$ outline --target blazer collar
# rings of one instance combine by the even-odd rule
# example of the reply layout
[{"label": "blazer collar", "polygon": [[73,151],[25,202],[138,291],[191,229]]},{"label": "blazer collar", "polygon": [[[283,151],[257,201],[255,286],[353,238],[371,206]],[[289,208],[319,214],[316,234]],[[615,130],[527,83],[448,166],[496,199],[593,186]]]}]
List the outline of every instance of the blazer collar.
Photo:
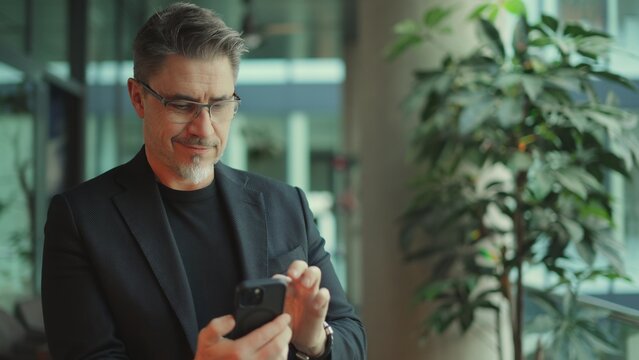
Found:
[{"label": "blazer collar", "polygon": [[235,170],[219,162],[215,167],[215,179],[224,202],[228,210],[232,228],[239,245],[240,257],[245,279],[255,279],[268,277],[268,257],[267,253],[268,237],[264,197],[262,192],[250,188],[249,180],[247,173]]},{"label": "blazer collar", "polygon": [[134,158],[123,167],[123,171],[115,179],[126,189],[114,197],[115,204],[130,228],[131,232],[138,243],[156,278],[178,318],[187,337],[193,351],[195,351],[198,329],[196,316],[189,284],[167,217],[156,182],[154,174],[149,166],[143,147]]},{"label": "blazer collar", "polygon": [[[114,197],[115,204],[126,221],[179,320],[194,352],[196,347],[198,328],[191,292],[185,270],[169,224],[153,172],[148,163],[143,147],[133,159],[123,167],[123,171],[115,178],[126,190]],[[244,278],[253,279],[268,277],[268,273],[266,212],[262,193],[250,188],[247,174],[230,168],[218,162],[215,167],[215,179],[224,203],[228,209],[231,227],[237,241]]]}]

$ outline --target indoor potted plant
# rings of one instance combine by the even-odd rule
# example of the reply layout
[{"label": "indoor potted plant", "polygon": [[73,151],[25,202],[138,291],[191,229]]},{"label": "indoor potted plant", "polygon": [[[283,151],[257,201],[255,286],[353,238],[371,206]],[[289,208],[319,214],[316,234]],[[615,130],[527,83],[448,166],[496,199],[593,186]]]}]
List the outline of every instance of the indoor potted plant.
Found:
[{"label": "indoor potted plant", "polygon": [[[479,309],[490,309],[500,313],[500,302],[505,301],[510,309],[515,360],[523,360],[524,292],[523,270],[528,266],[542,266],[563,285],[570,272],[583,271],[615,277],[623,272],[619,247],[612,235],[612,201],[606,186],[606,177],[611,171],[627,176],[639,157],[639,142],[634,132],[637,120],[634,114],[615,105],[614,96],[601,97],[595,85],[604,82],[634,88],[627,79],[606,70],[604,65],[612,40],[606,33],[590,30],[579,24],[564,24],[554,17],[545,15],[535,25],[528,22],[521,0],[481,4],[472,11],[471,20],[477,23],[481,40],[477,49],[461,57],[446,56],[438,68],[415,70],[415,86],[405,105],[421,114],[415,126],[412,147],[418,174],[413,183],[415,196],[403,219],[401,241],[407,260],[428,260],[433,266],[418,293],[418,300],[437,305],[426,324],[426,330],[444,331],[456,322],[465,330],[471,326]],[[413,47],[436,39],[448,30],[446,22],[452,12],[450,8],[437,7],[428,10],[420,20],[406,20],[396,26],[397,40],[387,54],[392,58]],[[518,17],[510,45],[501,40],[506,37],[493,23],[501,6]],[[609,267],[604,271],[593,270],[597,257],[604,258]],[[562,262],[565,258],[580,259],[582,266],[575,270]]]}]

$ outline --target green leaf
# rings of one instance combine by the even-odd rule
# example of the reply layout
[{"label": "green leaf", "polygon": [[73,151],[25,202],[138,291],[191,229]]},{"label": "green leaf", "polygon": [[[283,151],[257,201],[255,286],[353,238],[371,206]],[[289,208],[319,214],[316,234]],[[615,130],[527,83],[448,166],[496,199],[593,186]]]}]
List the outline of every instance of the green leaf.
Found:
[{"label": "green leaf", "polygon": [[494,104],[485,98],[476,98],[477,101],[475,101],[463,109],[459,118],[459,131],[462,136],[468,135],[483,123],[491,115],[494,110]]},{"label": "green leaf", "polygon": [[385,55],[388,59],[393,60],[403,53],[408,49],[423,42],[422,37],[416,34],[403,34],[389,47],[385,50]]},{"label": "green leaf", "polygon": [[610,152],[605,151],[598,155],[597,159],[598,163],[599,163],[607,168],[620,174],[629,179],[630,174],[627,170],[624,162],[622,158]]},{"label": "green leaf", "polygon": [[437,308],[437,309],[429,319],[429,327],[433,327],[438,333],[442,333],[447,330],[450,325],[459,318],[459,312],[455,310],[450,309],[447,307],[441,306]]},{"label": "green leaf", "polygon": [[480,308],[492,310],[498,312],[500,311],[500,307],[494,303],[490,301],[486,300],[481,300],[483,301],[477,301],[475,305],[476,305],[476,308]]},{"label": "green leaf", "polygon": [[[594,350],[598,353],[604,353],[614,355],[621,355],[621,351],[619,349],[620,344],[618,344],[611,340],[606,334],[599,330],[594,321],[587,321],[584,325],[580,326],[584,329],[583,335],[588,344],[590,344]],[[599,320],[604,319],[609,316],[610,312],[602,316],[596,319]]]},{"label": "green leaf", "polygon": [[580,216],[585,218],[592,216],[602,219],[606,221],[611,221],[611,215],[609,211],[597,201],[589,201],[586,205],[581,207],[579,212]]},{"label": "green leaf", "polygon": [[609,38],[601,36],[592,36],[574,40],[577,48],[577,53],[578,53],[591,59],[596,60],[605,55],[609,52],[612,44],[612,42]]},{"label": "green leaf", "polygon": [[597,251],[603,259],[605,259],[616,272],[620,274],[625,274],[624,263],[624,245],[609,235],[601,233],[596,235],[594,240],[595,244],[594,245]]},{"label": "green leaf", "polygon": [[423,285],[418,291],[416,295],[416,299],[420,301],[424,301],[437,299],[438,297],[454,288],[454,280],[441,280],[439,281],[434,281],[430,283]]},{"label": "green leaf", "polygon": [[423,16],[422,20],[424,25],[429,28],[433,28],[440,24],[444,20],[450,16],[453,10],[453,7],[440,7],[438,6],[431,9],[427,10]]},{"label": "green leaf", "polygon": [[[561,110],[564,110],[561,114],[566,117],[570,124],[581,133],[585,132],[589,127],[590,123],[587,117],[583,112],[578,110],[579,109],[574,109],[570,107],[567,107]],[[562,148],[566,149],[566,145]]]},{"label": "green leaf", "polygon": [[604,269],[598,269],[591,271],[583,277],[583,281],[596,280],[603,277],[609,280],[624,280],[632,283],[632,279],[625,275],[619,273],[612,268],[606,268]]},{"label": "green leaf", "polygon": [[575,248],[580,257],[591,267],[594,263],[597,253],[592,243],[586,241],[582,241],[575,244]]},{"label": "green leaf", "polygon": [[487,18],[491,23],[494,23],[495,22],[500,10],[499,6],[495,5],[494,7],[488,9],[488,13]]},{"label": "green leaf", "polygon": [[555,174],[558,182],[568,190],[584,200],[587,198],[587,194],[588,190],[581,180],[572,177],[562,172],[556,172]]},{"label": "green leaf", "polygon": [[533,161],[531,156],[529,153],[521,152],[515,152],[511,157],[508,164],[508,167],[515,172],[526,170],[530,167]]},{"label": "green leaf", "polygon": [[462,308],[460,319],[460,323],[462,328],[462,332],[466,332],[471,326],[474,321],[474,310],[473,308],[469,308],[463,307],[465,308]]},{"label": "green leaf", "polygon": [[[604,185],[585,169],[573,166],[565,168],[560,171],[561,176],[569,177],[579,182],[588,189],[597,190],[602,190]],[[559,177],[559,174],[556,175]]]},{"label": "green leaf", "polygon": [[522,84],[525,91],[527,95],[533,102],[537,100],[538,96],[542,93],[543,89],[544,83],[543,79],[537,76],[531,75],[522,75]]},{"label": "green leaf", "polygon": [[546,333],[554,330],[558,326],[557,319],[547,314],[540,314],[535,316],[532,321],[525,325],[524,330],[527,333],[535,334],[536,333]]},{"label": "green leaf", "polygon": [[553,44],[553,40],[550,38],[545,36],[542,36],[532,39],[528,42],[528,45],[534,47],[544,47]]},{"label": "green leaf", "polygon": [[619,134],[622,130],[620,123],[617,121],[617,117],[606,113],[595,110],[587,110],[583,112],[588,118],[594,121],[606,129],[607,133],[612,135]]},{"label": "green leaf", "polygon": [[504,8],[511,13],[517,16],[521,16],[525,14],[526,10],[525,5],[522,0],[505,0],[503,3]]},{"label": "green leaf", "polygon": [[558,305],[554,297],[549,293],[545,291],[536,289],[527,289],[527,293],[533,301],[545,311],[549,315],[553,317],[557,317],[561,316],[561,310]]},{"label": "green leaf", "polygon": [[470,14],[468,18],[471,20],[475,20],[479,19],[483,17],[483,13],[490,10],[490,9],[497,8],[497,4],[488,3],[484,3],[474,8],[474,9]]},{"label": "green leaf", "polygon": [[410,19],[405,20],[401,21],[394,25],[393,30],[395,34],[400,35],[415,35],[419,34],[420,30],[419,24],[415,21]]},{"label": "green leaf", "polygon": [[573,23],[565,26],[564,30],[564,34],[574,38],[595,37],[610,38],[610,35],[604,32],[591,30],[585,28],[579,24]]},{"label": "green leaf", "polygon": [[529,177],[528,188],[533,194],[536,199],[542,199],[546,198],[551,191],[552,187],[556,180],[552,173],[543,169],[541,171],[529,172],[528,177]]},{"label": "green leaf", "polygon": [[558,28],[559,25],[559,21],[555,18],[551,16],[547,15],[542,15],[542,23],[544,24],[554,32],[556,32]]},{"label": "green leaf", "polygon": [[580,55],[592,60],[597,60],[599,56],[599,53],[595,52],[588,51],[582,50],[577,50],[577,53]]},{"label": "green leaf", "polygon": [[560,221],[561,223],[570,235],[571,241],[580,242],[584,239],[584,229],[582,225],[578,222],[568,218],[564,217]]},{"label": "green leaf", "polygon": [[494,25],[490,22],[481,18],[480,22],[480,26],[481,34],[483,34],[488,42],[489,47],[491,48],[495,56],[499,59],[504,59],[505,55],[505,50],[498,31]]},{"label": "green leaf", "polygon": [[510,97],[505,97],[497,103],[497,117],[501,126],[505,128],[509,128],[515,125],[522,123],[524,119],[523,106],[523,100],[517,96],[516,98]]},{"label": "green leaf", "polygon": [[514,95],[518,94],[519,90],[520,90],[524,74],[505,72],[507,73],[499,74],[495,75],[494,85],[503,92],[506,98],[511,94]]},{"label": "green leaf", "polygon": [[581,80],[578,73],[576,71],[569,69],[560,69],[550,74],[546,78],[546,82],[550,84],[554,85],[563,90],[570,92],[579,93],[581,89]]},{"label": "green leaf", "polygon": [[606,71],[591,71],[590,73],[596,76],[623,86],[633,91],[637,90],[636,86],[628,79],[620,75],[616,74]]}]

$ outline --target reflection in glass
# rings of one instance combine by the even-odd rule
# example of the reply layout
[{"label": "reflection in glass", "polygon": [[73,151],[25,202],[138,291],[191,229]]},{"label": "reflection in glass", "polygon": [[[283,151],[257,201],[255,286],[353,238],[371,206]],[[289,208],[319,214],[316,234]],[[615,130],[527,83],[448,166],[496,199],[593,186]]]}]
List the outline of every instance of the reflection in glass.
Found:
[{"label": "reflection in glass", "polygon": [[17,52],[23,51],[25,48],[26,28],[26,1],[0,1],[0,44],[3,48],[7,48]]},{"label": "reflection in glass", "polygon": [[34,218],[33,135],[34,119],[29,109],[32,91],[24,80],[23,73],[0,62],[0,165],[0,226],[0,307],[10,310],[14,300],[30,295],[33,290],[33,260]]}]

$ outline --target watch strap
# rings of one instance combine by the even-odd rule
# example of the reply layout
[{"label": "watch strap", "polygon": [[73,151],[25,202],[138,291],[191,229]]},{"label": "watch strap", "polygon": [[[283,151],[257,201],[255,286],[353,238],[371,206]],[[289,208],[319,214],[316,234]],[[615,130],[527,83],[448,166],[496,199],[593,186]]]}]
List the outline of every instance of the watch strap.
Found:
[{"label": "watch strap", "polygon": [[303,360],[322,360],[329,359],[332,351],[333,337],[334,332],[331,326],[325,321],[323,325],[324,326],[324,330],[326,334],[326,341],[324,351],[318,356],[312,357],[296,349],[295,355],[296,359]]}]

